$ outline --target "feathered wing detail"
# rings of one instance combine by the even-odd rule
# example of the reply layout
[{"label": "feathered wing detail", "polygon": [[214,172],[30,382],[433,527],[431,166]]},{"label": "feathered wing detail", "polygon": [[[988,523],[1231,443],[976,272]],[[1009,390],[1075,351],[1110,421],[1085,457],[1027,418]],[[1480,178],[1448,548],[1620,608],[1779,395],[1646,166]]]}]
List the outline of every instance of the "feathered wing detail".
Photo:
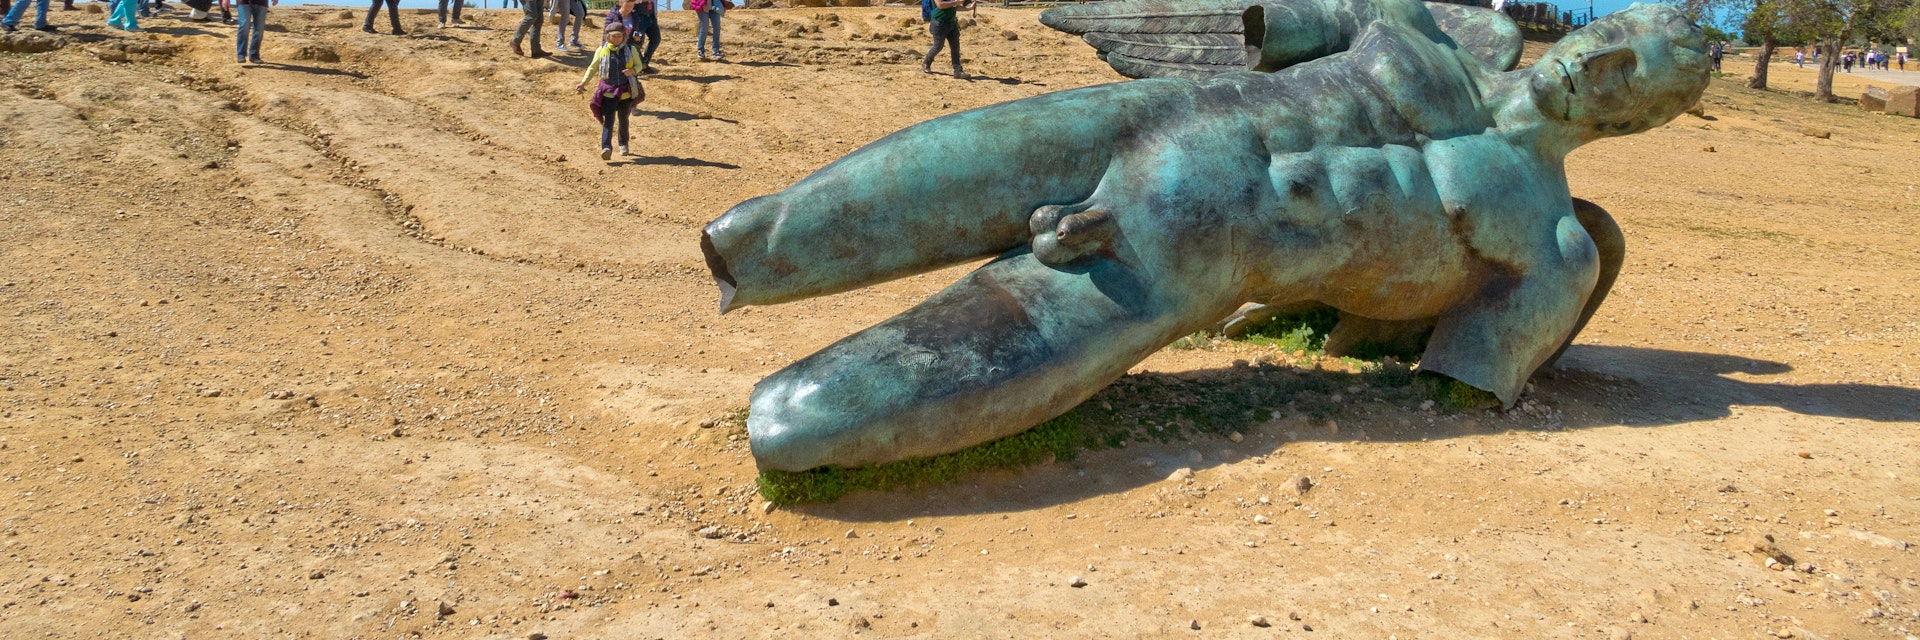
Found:
[{"label": "feathered wing detail", "polygon": [[1219,73],[1247,69],[1243,16],[1253,0],[1113,0],[1057,7],[1041,12],[1040,21],[1051,28],[1083,37],[1118,72],[1130,78],[1166,77],[1205,78]]},{"label": "feathered wing detail", "polygon": [[[1317,0],[1112,0],[1047,9],[1039,16],[1043,25],[1084,38],[1117,72],[1131,78],[1178,77],[1201,79],[1225,72],[1250,69],[1273,71],[1345,50],[1344,37],[1374,14],[1362,0],[1346,6]],[[1499,71],[1512,69],[1521,53],[1522,39],[1518,28],[1502,14],[1478,7],[1425,2],[1438,27],[1467,52]]]}]

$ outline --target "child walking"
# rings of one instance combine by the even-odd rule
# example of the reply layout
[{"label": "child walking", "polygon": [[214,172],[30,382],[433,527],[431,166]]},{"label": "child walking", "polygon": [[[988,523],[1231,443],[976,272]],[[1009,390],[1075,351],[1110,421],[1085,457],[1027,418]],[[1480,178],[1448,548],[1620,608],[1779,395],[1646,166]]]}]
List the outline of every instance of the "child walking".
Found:
[{"label": "child walking", "polygon": [[599,80],[589,106],[602,125],[601,146],[601,159],[610,161],[612,154],[612,141],[616,120],[618,125],[619,149],[622,156],[629,155],[628,140],[628,126],[630,113],[637,102],[645,98],[637,77],[640,57],[628,41],[626,26],[622,22],[608,21],[604,29],[604,43],[596,52],[576,90],[584,91],[590,81]]}]

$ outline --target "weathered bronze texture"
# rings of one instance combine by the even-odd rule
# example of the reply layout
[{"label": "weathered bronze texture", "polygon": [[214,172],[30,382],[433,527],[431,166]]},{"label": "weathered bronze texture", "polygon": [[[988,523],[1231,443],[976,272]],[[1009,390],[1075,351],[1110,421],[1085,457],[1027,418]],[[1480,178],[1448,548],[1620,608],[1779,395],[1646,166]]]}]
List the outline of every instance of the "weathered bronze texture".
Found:
[{"label": "weathered bronze texture", "polygon": [[[763,469],[802,470],[825,465],[862,465],[947,452],[1021,431],[1072,408],[1171,340],[1218,323],[1245,303],[1331,305],[1357,331],[1429,331],[1420,366],[1513,401],[1529,376],[1563,347],[1590,315],[1620,262],[1620,237],[1603,210],[1573,204],[1563,168],[1566,153],[1596,138],[1640,132],[1667,122],[1696,101],[1708,79],[1702,32],[1670,7],[1637,5],[1566,36],[1528,70],[1507,71],[1518,51],[1517,34],[1470,10],[1443,23],[1416,0],[1282,0],[1239,5],[1245,40],[1242,69],[1204,78],[1160,77],[1059,92],[954,114],[916,125],[861,148],[779,193],[742,202],[706,227],[702,243],[727,309],[820,296],[990,256],[993,260],[917,306],[769,375],[753,391],[748,426],[752,450]],[[1218,11],[1218,1],[1126,0],[1071,9],[1141,14]]]}]

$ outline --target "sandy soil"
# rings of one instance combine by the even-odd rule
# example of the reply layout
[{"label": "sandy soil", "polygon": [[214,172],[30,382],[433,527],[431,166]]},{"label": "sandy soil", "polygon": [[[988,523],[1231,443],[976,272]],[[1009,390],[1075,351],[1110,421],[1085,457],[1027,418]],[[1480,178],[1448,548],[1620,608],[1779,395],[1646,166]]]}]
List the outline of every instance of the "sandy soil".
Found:
[{"label": "sandy soil", "polygon": [[[834,505],[764,510],[735,411],[760,376],[936,292],[957,270],[720,318],[697,248],[697,228],[733,202],[777,190],[859,145],[938,114],[1114,79],[1084,45],[1038,26],[1031,11],[986,9],[964,38],[975,82],[917,73],[915,8],[741,11],[729,16],[729,65],[694,62],[690,16],[672,13],[631,158],[603,164],[576,82],[581,58],[531,62],[505,53],[514,12],[490,12],[469,28],[433,30],[430,16],[408,11],[409,38],[364,34],[336,8],[281,8],[261,67],[234,66],[230,28],[151,19],[152,37],[181,51],[112,64],[127,36],[90,25],[57,52],[0,58],[0,373],[0,637],[739,637],[1914,638],[1920,623],[1920,392],[1916,222],[1920,123],[1715,81],[1701,116],[1578,151],[1568,162],[1575,193],[1607,206],[1627,229],[1630,260],[1612,297],[1558,372],[1541,376],[1519,410],[1446,414],[1379,400],[1357,381],[1329,423],[1280,406],[1242,438],[1132,446],[935,489],[854,495]],[[1156,354],[1141,372],[1235,376],[1234,361],[1274,355],[1244,345]],[[1767,536],[1792,570],[1771,570],[1754,547]],[[101,15],[55,12],[56,23],[94,25]]]}]

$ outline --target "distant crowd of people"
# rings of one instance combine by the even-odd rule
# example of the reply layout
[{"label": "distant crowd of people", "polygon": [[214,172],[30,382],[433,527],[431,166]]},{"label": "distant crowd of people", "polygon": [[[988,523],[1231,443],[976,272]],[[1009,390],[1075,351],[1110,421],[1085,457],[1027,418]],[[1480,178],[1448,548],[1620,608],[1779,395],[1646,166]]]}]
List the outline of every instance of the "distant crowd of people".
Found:
[{"label": "distant crowd of people", "polygon": [[[646,94],[638,76],[659,72],[650,64],[662,39],[656,0],[621,0],[606,13],[602,35],[576,91],[584,92],[593,85],[590,111],[601,124],[601,159],[611,159],[616,144],[621,155],[628,155],[628,120]],[[508,44],[514,54],[537,58],[588,51],[580,40],[580,31],[587,21],[586,0],[512,0],[524,13]],[[217,8],[222,24],[235,24],[235,10],[239,14],[234,42],[237,64],[263,64],[261,50],[269,8],[280,0],[176,0],[190,9],[189,22],[213,22],[212,11]],[[933,42],[921,62],[922,73],[932,73],[931,66],[943,48],[949,52],[954,78],[969,79],[961,64],[959,11],[974,8],[976,0],[922,0],[922,14]],[[735,6],[732,0],[688,0],[688,7],[698,18],[696,53],[701,61],[725,61],[721,43],[721,18]],[[107,25],[130,32],[140,32],[139,20],[167,10],[164,0],[95,0],[111,4]],[[51,0],[0,0],[0,27],[15,32],[29,5],[38,5],[33,28],[50,33],[58,30],[46,20]],[[399,16],[399,0],[372,0],[361,29],[376,34],[374,26],[384,7],[392,35],[405,35]],[[463,0],[438,0],[438,27],[465,25],[462,15]],[[550,20],[556,28],[551,52],[542,49],[541,28]],[[75,10],[74,0],[63,0],[65,10]]]},{"label": "distant crowd of people", "polygon": [[[1863,69],[1894,70],[1904,71],[1909,57],[1906,52],[1896,52],[1892,54],[1877,50],[1870,49],[1862,52],[1847,52],[1840,55],[1839,64],[1844,72],[1852,72],[1856,66]],[[1794,57],[1795,65],[1802,68],[1809,62],[1819,65],[1819,48],[1813,48],[1810,52],[1806,50],[1795,50]]]}]

